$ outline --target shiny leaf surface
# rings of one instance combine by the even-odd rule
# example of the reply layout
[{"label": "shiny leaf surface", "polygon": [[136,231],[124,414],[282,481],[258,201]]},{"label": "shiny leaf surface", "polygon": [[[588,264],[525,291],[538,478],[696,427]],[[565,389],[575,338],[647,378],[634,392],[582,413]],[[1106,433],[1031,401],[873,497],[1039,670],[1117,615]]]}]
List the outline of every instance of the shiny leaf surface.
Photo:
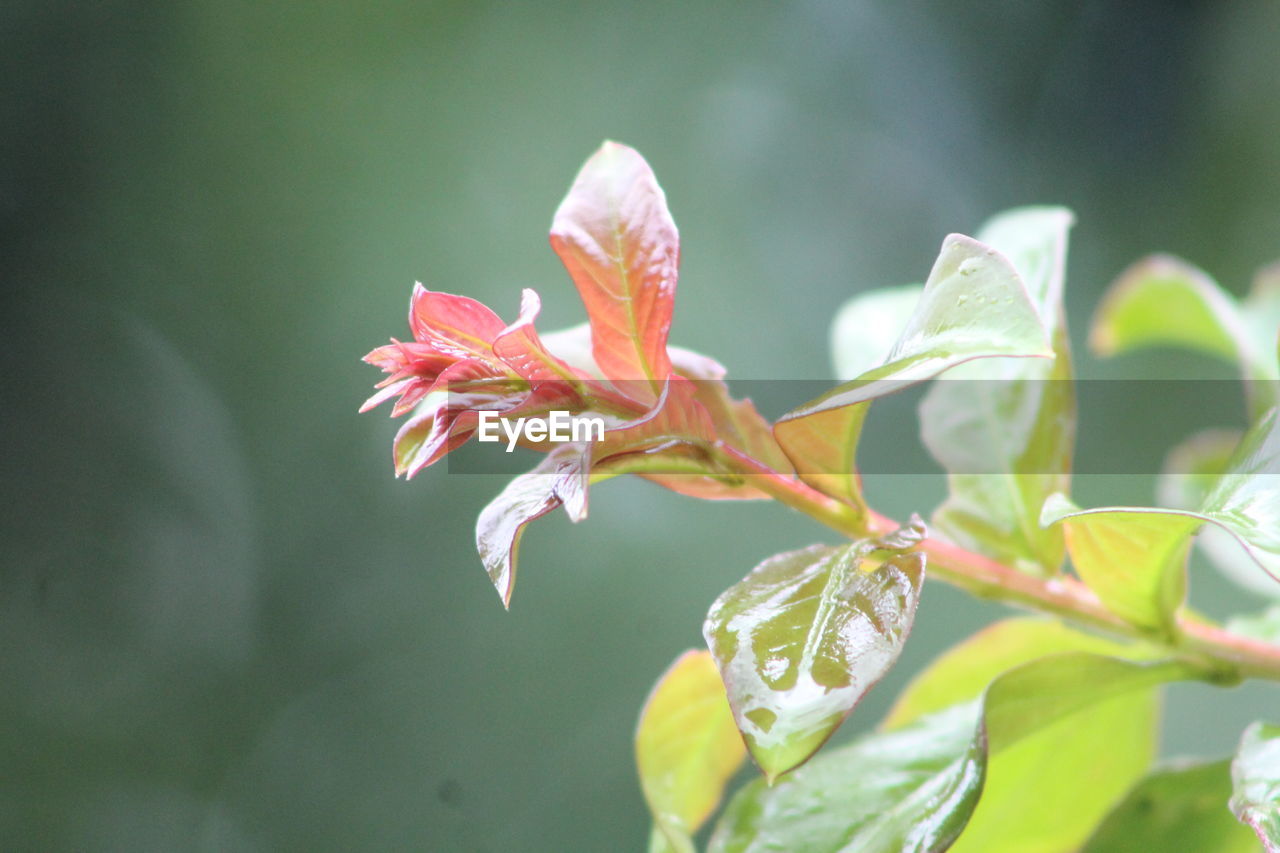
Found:
[{"label": "shiny leaf surface", "polygon": [[1269,853],[1280,851],[1280,726],[1256,721],[1244,733],[1231,766],[1233,793],[1230,802],[1230,808],[1240,821],[1252,828]]},{"label": "shiny leaf surface", "polygon": [[1047,495],[1068,489],[1076,419],[1070,350],[1062,304],[1068,235],[1074,216],[1064,208],[1020,208],[997,216],[981,229],[977,239],[1003,253],[1019,272],[1053,345],[1054,359],[983,359],[950,370],[931,388],[920,408],[923,441],[948,473],[949,496],[932,518],[937,530],[956,543],[1032,574],[1051,575],[1059,568],[1065,552],[1061,531],[1040,526],[1039,511]]},{"label": "shiny leaf surface", "polygon": [[728,705],[725,689],[709,652],[690,650],[679,657],[658,681],[643,708],[636,733],[636,761],[646,802],[665,844],[672,850],[693,851],[691,837],[719,804],[726,783],[745,759],[745,748]]},{"label": "shiny leaf surface", "polygon": [[678,233],[666,205],[665,196],[644,158],[631,147],[607,141],[584,165],[554,217],[550,242],[569,272],[586,307],[590,319],[593,359],[605,376],[615,380],[646,379],[655,384],[665,380],[671,369],[666,347],[676,289],[679,254]]},{"label": "shiny leaf surface", "polygon": [[926,718],[900,731],[863,737],[849,745],[825,753],[770,788],[764,780],[753,781],[736,794],[718,822],[708,848],[711,853],[833,853],[856,850],[860,853],[922,853],[945,850],[962,830],[981,794],[985,770],[979,703],[970,703]]},{"label": "shiny leaf surface", "polygon": [[[861,540],[842,547],[815,546],[769,558],[718,598],[708,614],[703,631],[724,680],[737,724],[755,761],[771,780],[806,761],[842,722],[855,705],[895,662],[911,628],[924,574],[924,556],[908,550],[924,534],[920,527],[878,540]],[[877,551],[888,552],[882,561],[873,558]]]},{"label": "shiny leaf surface", "polygon": [[[1007,852],[1071,850],[1146,769],[1154,753],[1158,706],[1153,691],[1139,690],[1105,700],[1051,724],[992,756],[981,801],[954,850]],[[1049,655],[1080,652],[1139,660],[1149,654],[1143,647],[1120,644],[1070,629],[1060,623],[1042,619],[1020,618],[1002,621],[980,631],[937,659],[902,693],[883,725],[890,730],[959,702],[970,701],[1001,673]],[[1072,809],[1061,809],[1060,803],[1070,800]]]},{"label": "shiny leaf surface", "polygon": [[565,444],[556,448],[533,470],[514,479],[479,515],[476,528],[476,546],[487,573],[501,596],[504,606],[509,607],[516,574],[518,550],[521,538],[528,523],[564,504],[571,519],[578,521],[586,516],[589,454],[581,445]]},{"label": "shiny leaf surface", "polygon": [[1178,764],[1158,769],[1141,780],[1106,818],[1082,849],[1080,853],[1130,853],[1137,848],[1168,853],[1256,853],[1258,846],[1254,834],[1234,820],[1226,806],[1231,790],[1229,762]]},{"label": "shiny leaf surface", "polygon": [[1180,665],[1140,665],[1085,653],[1051,656],[1003,674],[990,685],[984,697],[922,716],[895,730],[873,734],[823,755],[770,788],[761,780],[751,783],[734,797],[718,824],[709,849],[718,853],[757,853],[763,851],[891,853],[947,850],[964,829],[982,794],[989,755],[997,755],[1056,722],[1077,720],[1072,716],[1095,703],[1187,674]]}]

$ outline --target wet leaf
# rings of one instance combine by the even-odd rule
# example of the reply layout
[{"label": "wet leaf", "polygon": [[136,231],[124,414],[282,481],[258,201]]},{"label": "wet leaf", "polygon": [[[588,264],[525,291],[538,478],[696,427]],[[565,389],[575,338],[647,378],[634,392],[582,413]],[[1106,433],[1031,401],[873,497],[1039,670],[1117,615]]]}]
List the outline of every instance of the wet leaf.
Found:
[{"label": "wet leaf", "polygon": [[1280,726],[1255,721],[1244,733],[1231,766],[1233,792],[1229,807],[1239,820],[1252,828],[1268,853],[1280,852]]},{"label": "wet leaf", "polygon": [[[867,405],[873,399],[930,378],[951,367],[973,359],[993,356],[1048,357],[1053,353],[1026,288],[1008,260],[993,249],[969,237],[954,234],[947,237],[919,299],[894,344],[879,364],[855,379],[786,414],[775,427],[775,435],[801,477],[810,485],[843,500],[860,503],[859,489],[853,463]],[[863,353],[852,361],[865,361]]]},{"label": "wet leaf", "polygon": [[745,758],[745,748],[735,724],[719,674],[709,652],[690,650],[679,657],[658,681],[644,706],[636,733],[636,761],[645,798],[656,825],[655,831],[662,834],[670,850],[693,851],[690,838],[714,811],[723,796],[724,787]]},{"label": "wet leaf", "polygon": [[533,470],[517,477],[480,513],[476,529],[476,546],[481,559],[505,606],[509,607],[516,574],[518,550],[521,538],[528,523],[563,505],[572,519],[577,522],[586,516],[589,454],[582,445],[562,444],[554,450]]},{"label": "wet leaf", "polygon": [[[737,724],[755,761],[771,780],[806,761],[843,721],[863,695],[884,675],[896,660],[910,630],[924,574],[924,556],[906,549],[923,535],[922,525],[897,541],[867,539],[838,547],[816,546],[771,557],[719,597],[709,613],[703,631],[724,680]],[[878,550],[889,548],[882,561],[872,558]]]},{"label": "wet leaf", "polygon": [[1233,819],[1226,805],[1231,789],[1229,761],[1176,764],[1157,769],[1141,780],[1106,818],[1080,853],[1131,853],[1136,849],[1176,853],[1257,853],[1257,841],[1251,832]]},{"label": "wet leaf", "polygon": [[770,788],[763,779],[751,782],[734,796],[719,821],[707,849],[712,853],[833,853],[856,850],[860,853],[921,853],[944,850],[961,832],[980,795],[985,774],[984,747],[980,733],[980,704],[972,703],[930,716],[900,731],[868,736],[819,757]]},{"label": "wet leaf", "polygon": [[1187,674],[1178,664],[1136,664],[1085,653],[1070,653],[1037,660],[997,677],[983,697],[927,714],[891,731],[874,733],[817,758],[770,788],[761,779],[749,784],[733,798],[718,824],[708,849],[717,853],[757,853],[761,851],[892,853],[946,851],[965,828],[979,801],[988,772],[988,756],[996,756],[1055,723],[1078,720],[1078,713],[1098,703]]},{"label": "wet leaf", "polygon": [[658,386],[670,373],[667,343],[677,281],[679,242],[677,230],[668,210],[664,194],[645,159],[631,147],[608,141],[585,163],[554,217],[550,241],[574,282],[590,316],[593,359],[605,376],[614,380],[649,379],[656,399]]},{"label": "wet leaf", "polygon": [[1036,207],[1011,210],[994,218],[980,231],[977,239],[1006,255],[1023,280],[1053,345],[1054,359],[982,359],[951,369],[931,388],[920,408],[923,441],[948,473],[949,497],[934,514],[933,524],[947,539],[1032,574],[1047,576],[1057,571],[1064,557],[1062,531],[1039,525],[1040,508],[1048,494],[1069,489],[1076,420],[1070,349],[1062,303],[1068,235],[1074,216],[1064,208]]}]

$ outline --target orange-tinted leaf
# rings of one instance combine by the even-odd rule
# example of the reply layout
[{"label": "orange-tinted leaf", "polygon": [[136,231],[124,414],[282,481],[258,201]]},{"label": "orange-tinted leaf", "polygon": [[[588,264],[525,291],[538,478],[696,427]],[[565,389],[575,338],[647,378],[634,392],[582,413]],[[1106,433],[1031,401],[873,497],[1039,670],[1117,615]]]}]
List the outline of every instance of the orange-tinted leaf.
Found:
[{"label": "orange-tinted leaf", "polygon": [[530,381],[543,380],[576,380],[575,371],[567,364],[550,353],[540,339],[534,325],[541,308],[540,298],[532,289],[523,289],[520,313],[516,321],[499,332],[493,340],[493,351],[502,361],[522,377]]},{"label": "orange-tinted leaf", "polygon": [[676,286],[679,255],[678,233],[667,208],[664,194],[641,154],[624,145],[607,141],[585,164],[554,217],[550,242],[569,272],[583,300],[591,322],[593,358],[605,376],[615,380],[644,379],[652,383],[654,398],[671,368],[666,348]]}]

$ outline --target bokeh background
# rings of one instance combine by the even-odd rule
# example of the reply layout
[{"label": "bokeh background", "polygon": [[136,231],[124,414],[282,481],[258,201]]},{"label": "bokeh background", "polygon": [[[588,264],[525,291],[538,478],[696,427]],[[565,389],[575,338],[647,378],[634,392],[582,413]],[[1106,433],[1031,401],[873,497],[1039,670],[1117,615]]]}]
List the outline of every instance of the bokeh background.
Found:
[{"label": "bokeh background", "polygon": [[[408,484],[392,479],[386,414],[355,415],[377,374],[357,359],[404,326],[411,283],[475,295],[511,317],[523,285],[542,290],[545,330],[581,321],[581,306],[545,239],[552,213],[582,160],[606,137],[639,147],[662,179],[685,242],[674,341],[718,356],[738,378],[828,378],[826,328],[836,306],[858,290],[922,279],[945,233],[975,230],[986,216],[1013,204],[1065,203],[1078,212],[1067,297],[1078,343],[1100,290],[1130,261],[1154,249],[1183,253],[1241,294],[1255,268],[1280,256],[1280,7],[1271,2],[924,2],[258,3],[239,0],[9,0],[0,6],[0,264],[4,359],[0,616],[0,848],[7,850],[298,850],[583,851],[641,849],[648,825],[631,763],[631,728],[651,682],[678,652],[697,643],[706,605],[765,555],[832,536],[775,505],[702,505],[637,481],[599,487],[585,524],[549,516],[528,531],[512,612],[505,613],[472,551],[472,520],[503,480],[433,470]],[[1275,688],[1173,689],[1163,737],[1168,754],[1224,755],[1245,723],[1280,701]],[[871,725],[912,670],[1003,610],[931,584],[902,664],[847,724],[845,736]],[[1230,376],[1228,368],[1166,352],[1101,365],[1080,352],[1083,376]],[[935,478],[882,476],[869,485],[887,512],[929,511],[942,491]],[[1137,394],[1123,411],[1083,415],[1118,454],[1144,443],[1144,400]],[[1193,600],[1212,615],[1261,605],[1196,562]],[[1092,477],[1077,486],[1081,503],[1151,500],[1151,479]]]}]

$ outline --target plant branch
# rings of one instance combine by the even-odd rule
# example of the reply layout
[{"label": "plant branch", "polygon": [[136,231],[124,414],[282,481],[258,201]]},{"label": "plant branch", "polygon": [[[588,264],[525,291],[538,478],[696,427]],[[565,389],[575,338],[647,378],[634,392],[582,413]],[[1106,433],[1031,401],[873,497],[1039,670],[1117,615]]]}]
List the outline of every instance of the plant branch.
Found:
[{"label": "plant branch", "polygon": [[[1043,578],[1030,575],[969,550],[934,538],[925,538],[918,547],[927,555],[928,574],[979,597],[1052,615],[1081,626],[1100,630],[1120,637],[1139,640],[1196,665],[1208,679],[1229,682],[1248,677],[1280,681],[1280,648],[1180,615],[1172,638],[1154,635],[1128,623],[1107,609],[1090,589],[1080,581],[1067,576]],[[731,447],[722,444],[718,449],[723,464],[750,478],[751,485],[774,499],[809,516],[848,537],[857,538],[888,533],[900,527],[899,523],[875,512],[864,513],[813,488],[793,476],[783,474]]]}]

